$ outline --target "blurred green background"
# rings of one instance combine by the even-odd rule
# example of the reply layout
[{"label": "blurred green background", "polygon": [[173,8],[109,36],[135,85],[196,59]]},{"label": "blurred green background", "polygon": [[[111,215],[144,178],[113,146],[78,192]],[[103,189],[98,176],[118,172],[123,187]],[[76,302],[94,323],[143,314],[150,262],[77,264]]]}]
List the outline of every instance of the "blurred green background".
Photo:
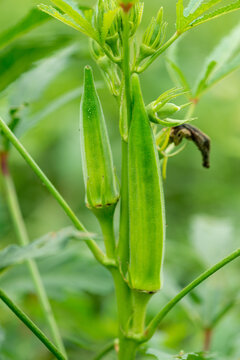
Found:
[{"label": "blurred green background", "polygon": [[[167,235],[165,265],[165,283],[162,291],[154,297],[149,308],[149,318],[174,294],[203,270],[240,245],[240,71],[238,70],[211,89],[201,100],[194,115],[198,118],[194,123],[211,137],[211,166],[209,170],[202,168],[200,154],[191,142],[183,152],[169,161],[165,190],[167,219]],[[38,261],[65,342],[72,359],[89,359],[117,334],[116,314],[112,281],[108,273],[95,263],[85,246],[75,243],[59,255]],[[94,67],[95,79],[99,81],[99,92],[108,126],[117,174],[120,178],[120,141],[117,106],[103,81],[102,75],[90,58],[87,38],[55,20],[51,20],[15,42],[0,53],[0,86],[2,91],[6,84],[28,68],[29,59],[36,63],[45,51],[52,55],[64,46],[75,44],[67,57],[57,55],[56,65],[63,57],[63,64],[51,82],[38,97],[41,79],[31,82],[31,76],[21,84],[13,85],[0,95],[0,109],[2,117],[18,97],[30,102],[32,114],[36,114],[62,95],[82,85],[84,65],[90,64]],[[240,360],[240,315],[238,297],[240,264],[236,261],[220,272],[179,305],[164,321],[150,345],[175,355],[182,349],[187,352],[203,350],[204,330],[219,309],[223,309],[229,300],[236,299],[236,303],[217,325],[213,333],[211,348],[217,359]],[[21,139],[25,146],[67,200],[89,230],[100,234],[99,227],[94,217],[84,206],[84,190],[81,165],[78,124],[80,93],[76,98],[43,118],[37,125],[29,129]],[[32,240],[50,231],[57,230],[70,225],[66,215],[13,148],[11,155],[11,168],[28,231]],[[197,77],[204,59],[213,48],[239,21],[239,11],[201,26],[186,34],[179,44],[179,57],[181,65],[191,83]],[[39,342],[8,310],[4,305],[0,304],[0,359],[29,360],[46,360],[52,358]],[[0,284],[43,329],[47,330],[26,265],[19,265],[0,277]],[[146,103],[150,102],[162,92],[174,86],[169,76],[163,56],[141,76],[143,90]],[[18,22],[39,1],[23,0],[0,0],[0,26],[1,32]],[[160,6],[164,6],[165,16],[169,23],[168,36],[175,30],[175,0],[145,1],[144,16],[139,35]],[[1,185],[0,198],[0,248],[16,242],[14,230],[10,220]],[[31,88],[32,99],[24,99],[24,88]],[[95,2],[82,0],[81,4],[88,5]],[[46,73],[56,67],[50,68],[46,67]],[[108,359],[114,359],[114,355],[109,355]],[[116,221],[120,212],[117,208]]]}]

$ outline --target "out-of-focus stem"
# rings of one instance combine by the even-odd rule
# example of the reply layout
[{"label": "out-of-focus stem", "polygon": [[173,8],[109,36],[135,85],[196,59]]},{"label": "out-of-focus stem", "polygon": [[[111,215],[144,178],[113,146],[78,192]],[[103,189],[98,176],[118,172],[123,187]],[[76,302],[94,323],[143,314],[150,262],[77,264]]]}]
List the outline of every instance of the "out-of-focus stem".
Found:
[{"label": "out-of-focus stem", "polygon": [[[5,188],[5,192],[7,200],[9,210],[15,229],[16,234],[20,244],[23,246],[28,245],[30,241],[28,235],[19,204],[16,191],[15,186],[8,167],[7,160],[7,155],[8,154],[4,153],[3,158],[0,154],[1,160],[2,158],[1,165],[2,171]],[[49,301],[37,266],[35,261],[30,259],[27,262],[28,267],[32,277],[38,296],[40,302],[54,340],[56,344],[60,350],[65,356],[67,359],[66,351],[63,344],[59,329],[57,324]]]}]

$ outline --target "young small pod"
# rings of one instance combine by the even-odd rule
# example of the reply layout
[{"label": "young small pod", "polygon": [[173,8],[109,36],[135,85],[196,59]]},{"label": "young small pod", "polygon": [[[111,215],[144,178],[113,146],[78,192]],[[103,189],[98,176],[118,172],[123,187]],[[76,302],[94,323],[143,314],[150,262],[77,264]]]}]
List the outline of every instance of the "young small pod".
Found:
[{"label": "young small pod", "polygon": [[84,73],[84,89],[80,106],[80,129],[81,151],[83,171],[86,193],[86,205],[93,210],[105,209],[115,206],[119,198],[119,192],[118,185],[114,168],[111,150],[105,121],[100,101],[95,86],[91,67],[87,66],[86,65]]},{"label": "young small pod", "polygon": [[161,273],[164,253],[165,229],[165,220],[163,190],[158,157],[155,142],[143,100],[138,76],[135,73],[132,77],[133,109],[132,118],[128,140],[129,152],[129,210],[130,232],[130,268],[129,273],[131,286],[138,290],[148,292],[154,292],[160,289],[162,281]]}]

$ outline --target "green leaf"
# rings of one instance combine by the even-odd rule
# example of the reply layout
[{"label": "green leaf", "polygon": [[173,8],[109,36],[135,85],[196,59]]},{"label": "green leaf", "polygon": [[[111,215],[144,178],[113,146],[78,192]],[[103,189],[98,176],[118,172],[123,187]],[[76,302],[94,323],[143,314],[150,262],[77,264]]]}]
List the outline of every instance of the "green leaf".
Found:
[{"label": "green leaf", "polygon": [[167,63],[167,67],[170,75],[175,83],[177,85],[182,87],[184,91],[188,91],[190,96],[191,96],[190,90],[190,86],[183,72],[177,64],[170,59],[168,58],[166,58]]},{"label": "green leaf", "polygon": [[211,78],[208,83],[208,88],[213,85],[231,73],[236,70],[240,67],[240,53],[238,53],[232,60],[228,62],[214,74]]},{"label": "green leaf", "polygon": [[[238,25],[225,37],[224,37],[208,57],[206,60],[194,87],[195,88],[194,93],[198,96],[211,85],[226,74],[227,74],[237,68],[239,61],[238,57],[239,53],[235,55],[240,46],[240,25]],[[215,79],[213,83],[211,80],[215,74],[219,74]],[[221,70],[224,65],[223,73],[221,73]]]},{"label": "green leaf", "polygon": [[[81,292],[85,292],[102,296],[107,295],[113,291],[113,284],[111,280],[111,276],[109,272],[95,261],[82,241],[70,243],[57,253],[53,254],[49,257],[42,257],[36,260],[45,286],[48,294],[52,298],[62,300],[66,294],[77,294],[78,299]],[[0,286],[6,290],[9,294],[22,295],[29,293],[34,293],[35,289],[26,266],[18,265],[17,267],[13,267],[6,272],[0,279]]]},{"label": "green leaf", "polygon": [[65,14],[60,13],[57,9],[51,6],[47,6],[47,5],[42,4],[37,7],[40,9],[40,10],[53,17],[76,30],[81,32],[85,34],[86,35],[88,35],[88,32],[87,32],[76,23],[72,18]]},{"label": "green leaf", "polygon": [[65,37],[61,36],[53,39],[41,39],[41,41],[35,39],[31,42],[29,42],[5,49],[1,52],[0,57],[0,71],[1,77],[0,88],[0,92],[4,90],[21,75],[25,72],[32,68],[34,62],[49,56],[52,53],[58,49],[64,47],[69,41],[69,37]]},{"label": "green leaf", "polygon": [[185,17],[187,17],[195,12],[203,2],[205,0],[190,0],[189,4],[188,5],[184,10],[183,13]]},{"label": "green leaf", "polygon": [[[77,87],[77,88],[70,90],[54,99],[53,101],[49,102],[47,106],[44,106],[44,108],[35,113],[24,116],[24,118],[19,125],[16,132],[17,135],[20,136],[30,129],[37,125],[40,121],[50,115],[63,106],[72,101],[78,98],[79,98],[82,93],[83,89],[83,87]],[[101,82],[95,82],[96,88],[97,88],[101,87],[103,83]]]},{"label": "green leaf", "polygon": [[113,10],[109,10],[108,12],[104,13],[103,19],[103,23],[101,31],[101,39],[103,43],[104,43],[107,36],[109,30],[111,26],[118,11],[118,8],[117,8]]},{"label": "green leaf", "polygon": [[[72,0],[52,0],[52,1],[56,6],[73,20],[76,24],[80,26],[81,30],[78,31],[80,31],[96,40],[96,33],[92,26],[90,22],[83,17],[81,12],[76,2]],[[41,7],[44,5],[40,5],[40,8],[42,11]]]},{"label": "green leaf", "polygon": [[218,17],[232,12],[240,9],[240,0],[238,0],[233,3],[220,8],[195,20],[191,22],[189,26],[186,30],[187,30],[194,27],[213,19]]},{"label": "green leaf", "polygon": [[213,60],[208,65],[205,73],[203,78],[200,81],[195,92],[195,97],[197,97],[204,91],[207,86],[207,82],[209,78],[214,70],[217,64],[217,62]]},{"label": "green leaf", "polygon": [[48,21],[49,17],[42,13],[37,9],[33,8],[22,20],[15,25],[9,29],[8,29],[0,35],[0,49],[4,48],[16,39],[27,33],[38,26]]},{"label": "green leaf", "polygon": [[183,27],[184,16],[183,14],[184,8],[183,4],[183,0],[178,0],[177,4],[176,5],[176,13],[177,17],[176,24],[177,30],[181,30]]},{"label": "green leaf", "polygon": [[29,117],[19,124],[19,128],[17,130],[17,134],[21,136],[24,133],[35,126],[43,119],[53,113],[61,107],[68,103],[77,98],[79,98],[82,93],[83,89],[82,87],[78,87],[69,91],[58,97],[52,101],[46,106],[41,110],[40,109],[37,113],[31,114],[30,113]]},{"label": "green leaf", "polygon": [[[193,21],[211,8],[221,2],[223,0],[209,0],[205,2],[202,1],[198,2],[198,6],[199,5],[194,12],[189,12],[188,7],[184,10],[185,23],[188,24]],[[189,15],[186,15],[187,14]]]},{"label": "green leaf", "polygon": [[23,247],[18,245],[11,245],[0,251],[0,269],[1,271],[7,268],[7,267],[15,265],[24,261],[28,259],[34,258],[38,258],[47,256],[54,255],[65,248],[68,243],[71,239],[82,239],[86,240],[88,234],[76,231],[72,228],[65,228],[56,233],[50,233],[34,241],[28,245]]},{"label": "green leaf", "polygon": [[62,49],[51,56],[39,62],[29,71],[24,74],[15,82],[11,86],[10,105],[15,107],[19,106],[24,103],[30,103],[38,99],[42,94],[47,87],[68,65],[71,57],[76,51],[76,45],[71,45],[63,49]]},{"label": "green leaf", "polygon": [[184,10],[183,4],[183,0],[178,0],[177,7],[177,30],[180,32],[184,32],[192,28],[205,22],[236,10],[240,9],[240,0],[234,2],[221,8],[211,12],[204,15],[202,15],[223,0],[209,0],[205,2],[202,0],[190,0],[189,4]]}]

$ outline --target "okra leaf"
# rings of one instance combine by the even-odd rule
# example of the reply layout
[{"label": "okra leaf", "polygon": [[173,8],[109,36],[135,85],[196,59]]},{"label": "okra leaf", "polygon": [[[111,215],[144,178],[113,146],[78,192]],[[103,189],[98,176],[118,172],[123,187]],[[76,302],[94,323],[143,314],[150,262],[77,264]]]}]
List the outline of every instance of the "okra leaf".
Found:
[{"label": "okra leaf", "polygon": [[11,85],[10,94],[10,106],[16,107],[24,103],[31,103],[39,98],[50,83],[68,66],[72,55],[76,52],[76,45],[71,45],[58,51],[53,55],[39,62],[29,71],[24,74],[16,81]]},{"label": "okra leaf", "polygon": [[[214,81],[215,82],[226,74],[226,75],[233,70],[238,67],[239,60],[237,55],[235,59],[235,53],[239,50],[240,46],[240,25],[237,25],[229,34],[228,36],[224,37],[216,47],[210,54],[207,58],[202,69],[194,87],[194,91],[195,95],[199,95],[211,84],[212,86],[213,82],[210,80],[215,77],[215,74],[219,74]],[[223,66],[224,68],[222,73],[221,71]]]},{"label": "okra leaf", "polygon": [[188,28],[186,29],[189,29],[199,25],[215,18],[219,17],[219,16],[227,14],[240,9],[240,0],[238,0],[233,3],[220,8],[214,11],[204,15],[191,22]]},{"label": "okra leaf", "polygon": [[34,8],[29,11],[29,12],[25,17],[12,27],[4,32],[0,35],[0,49],[4,48],[16,39],[27,33],[38,26],[50,20],[50,18],[43,13],[41,13],[38,9]]},{"label": "okra leaf", "polygon": [[[80,97],[83,91],[83,87],[82,86],[70,90],[54,99],[46,106],[42,109],[35,113],[31,114],[21,123],[20,124],[18,129],[17,134],[21,136],[24,133],[38,124],[40,121],[53,113],[63,106],[76,99]],[[95,85],[97,89],[103,86],[103,82],[96,82]]]},{"label": "okra leaf", "polygon": [[[28,259],[37,258],[54,255],[65,248],[71,239],[83,240],[87,240],[87,234],[82,232],[77,231],[72,228],[65,228],[56,233],[50,233],[34,241],[27,246],[11,245],[0,251],[0,272],[8,267],[16,264],[21,263]],[[94,234],[89,234],[90,237]]]},{"label": "okra leaf", "polygon": [[108,12],[104,13],[103,19],[103,23],[101,31],[101,39],[103,43],[104,43],[107,36],[109,30],[112,24],[118,10],[117,8],[113,10],[109,10]]},{"label": "okra leaf", "polygon": [[[42,257],[37,259],[39,270],[49,297],[56,299],[63,300],[66,294],[77,294],[78,297],[81,292],[103,296],[113,292],[113,286],[110,273],[104,268],[97,263],[81,240],[79,241],[73,241],[67,245],[60,251],[50,257]],[[19,296],[22,295],[35,292],[34,286],[30,277],[27,267],[20,264],[16,267],[11,267],[0,279],[0,286],[4,288],[10,295],[13,292]]]},{"label": "okra leaf", "polygon": [[213,75],[210,79],[208,83],[208,87],[209,87],[215,84],[222,79],[231,73],[236,70],[240,67],[240,53],[238,53],[232,60],[228,62]]},{"label": "okra leaf", "polygon": [[[188,24],[195,20],[196,19],[211,8],[221,2],[223,0],[209,0],[205,2],[202,1],[198,1],[198,6],[195,9],[195,11],[191,11],[192,7],[189,2],[189,6],[186,8],[184,10],[183,14],[185,19],[185,23]],[[193,3],[197,3],[196,1],[190,1]]]},{"label": "okra leaf", "polygon": [[42,4],[38,6],[40,10],[49,15],[53,17],[67,25],[73,28],[78,31],[82,32],[83,34],[88,35],[88,32],[87,32],[82,28],[71,18],[68,15],[60,13],[57,9],[51,6],[47,6],[47,5]]},{"label": "okra leaf", "polygon": [[78,87],[76,88],[71,90],[58,97],[52,101],[46,106],[42,109],[35,113],[31,114],[19,124],[19,128],[17,130],[17,134],[20,136],[27,131],[35,126],[43,119],[56,111],[61,107],[65,105],[73,100],[77,98],[79,98],[82,93],[83,89],[82,87]]},{"label": "okra leaf", "polygon": [[35,39],[35,41],[31,42],[23,43],[13,47],[7,48],[2,51],[0,55],[0,69],[1,77],[0,88],[0,92],[4,90],[12,83],[21,75],[32,68],[35,62],[50,56],[53,52],[65,46],[69,43],[69,37],[62,37],[52,39],[44,40]]},{"label": "okra leaf", "polygon": [[166,58],[168,72],[175,84],[182,87],[184,91],[190,92],[186,95],[188,95],[188,98],[191,97],[190,88],[190,86],[183,72],[177,64],[177,63],[170,59],[171,58]]},{"label": "okra leaf", "polygon": [[[176,23],[178,32],[184,32],[192,28],[205,22],[220,16],[231,12],[240,9],[240,0],[234,2],[221,8],[215,10],[209,13],[208,11],[223,0],[209,0],[205,2],[202,0],[190,0],[189,4],[184,10],[183,0],[178,0],[177,5],[177,21]],[[207,14],[203,14],[207,12]]]},{"label": "okra leaf", "polygon": [[178,0],[176,6],[176,15],[177,19],[176,20],[176,24],[177,30],[179,30],[183,28],[184,19],[184,15],[183,13],[184,9],[183,0]]},{"label": "okra leaf", "polygon": [[[86,35],[91,37],[96,40],[96,32],[92,26],[92,24],[83,16],[81,11],[79,8],[77,3],[73,0],[52,0],[52,2],[66,15],[63,15],[55,9],[51,7],[45,6],[47,5],[40,5],[39,8],[44,11],[64,22],[66,23],[69,22],[68,25],[72,26],[71,23],[77,25],[81,29],[77,29]],[[52,13],[50,12],[54,12],[54,14]],[[64,21],[64,17],[66,20]]]},{"label": "okra leaf", "polygon": [[203,78],[202,78],[198,84],[197,88],[195,92],[195,96],[197,97],[198,96],[205,90],[207,86],[207,82],[209,78],[213,72],[217,64],[217,62],[213,60],[208,65],[205,73]]},{"label": "okra leaf", "polygon": [[193,14],[199,7],[203,2],[205,0],[190,0],[190,1],[188,5],[184,10],[183,13],[185,17],[187,17],[191,14]]}]

